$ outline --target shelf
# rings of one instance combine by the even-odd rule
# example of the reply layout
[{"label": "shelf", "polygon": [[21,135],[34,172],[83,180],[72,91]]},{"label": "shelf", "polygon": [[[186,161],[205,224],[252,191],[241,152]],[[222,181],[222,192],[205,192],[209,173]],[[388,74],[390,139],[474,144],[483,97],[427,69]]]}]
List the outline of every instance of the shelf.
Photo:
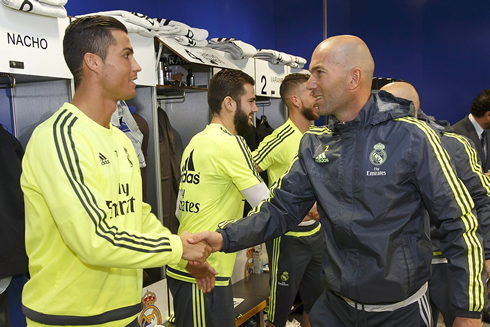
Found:
[{"label": "shelf", "polygon": [[161,85],[156,85],[157,93],[158,95],[167,93],[172,92],[183,91],[191,93],[192,92],[206,92],[209,90],[206,88],[195,87],[181,86]]},{"label": "shelf", "polygon": [[235,69],[235,70],[239,69],[238,67],[223,56],[223,52],[207,47],[192,47],[181,45],[171,38],[163,38],[155,37],[157,46],[159,43],[166,47],[169,51],[177,55],[185,61],[186,61],[190,64],[194,64],[212,67]]}]

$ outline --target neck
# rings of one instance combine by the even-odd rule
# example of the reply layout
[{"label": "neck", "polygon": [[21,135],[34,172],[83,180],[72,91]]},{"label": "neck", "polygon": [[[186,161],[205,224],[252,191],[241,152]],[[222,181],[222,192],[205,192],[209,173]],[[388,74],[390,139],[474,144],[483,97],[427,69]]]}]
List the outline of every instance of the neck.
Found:
[{"label": "neck", "polygon": [[213,114],[213,116],[211,120],[211,123],[214,123],[219,124],[223,126],[230,132],[235,135],[237,135],[238,134],[235,128],[233,120],[228,117],[224,117],[217,114]]},{"label": "neck", "polygon": [[334,116],[341,122],[346,122],[354,120],[358,115],[359,113],[369,100],[371,95],[370,91],[364,95],[357,98],[354,98],[353,101],[345,106],[345,109],[338,113],[335,113]]},{"label": "neck", "polygon": [[76,91],[71,103],[84,113],[90,118],[100,125],[106,128],[109,128],[111,117],[115,110],[116,110],[117,102],[116,100],[105,97],[99,92],[91,92],[86,88],[81,85]]},{"label": "neck", "polygon": [[289,118],[293,123],[300,131],[303,135],[306,131],[308,131],[310,127],[310,120],[309,120],[300,112],[293,110],[289,110]]},{"label": "neck", "polygon": [[473,114],[473,117],[478,124],[479,124],[481,128],[485,130],[486,129],[485,120],[485,116],[481,117],[475,117]]}]

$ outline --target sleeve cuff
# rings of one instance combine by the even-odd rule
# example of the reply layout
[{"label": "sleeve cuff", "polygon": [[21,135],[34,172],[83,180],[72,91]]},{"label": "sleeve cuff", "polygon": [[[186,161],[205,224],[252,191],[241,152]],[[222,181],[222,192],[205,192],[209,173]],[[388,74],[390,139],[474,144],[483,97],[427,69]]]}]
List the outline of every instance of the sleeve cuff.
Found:
[{"label": "sleeve cuff", "polygon": [[223,229],[218,229],[217,232],[221,234],[223,239],[223,245],[221,250],[219,251],[222,252],[228,252],[229,250],[229,242],[228,237],[226,233]]},{"label": "sleeve cuff", "polygon": [[482,316],[482,312],[468,311],[459,310],[455,310],[455,317],[459,317],[477,319],[481,319]]},{"label": "sleeve cuff", "polygon": [[180,264],[180,261],[184,259],[182,259],[183,251],[183,247],[181,238],[177,235],[169,235],[168,238],[169,236],[170,243],[172,247],[172,253],[173,253],[172,257],[168,263],[166,263],[172,265],[175,264]]},{"label": "sleeve cuff", "polygon": [[181,259],[177,265],[180,269],[185,270],[186,266],[187,268],[188,261],[184,259]]}]

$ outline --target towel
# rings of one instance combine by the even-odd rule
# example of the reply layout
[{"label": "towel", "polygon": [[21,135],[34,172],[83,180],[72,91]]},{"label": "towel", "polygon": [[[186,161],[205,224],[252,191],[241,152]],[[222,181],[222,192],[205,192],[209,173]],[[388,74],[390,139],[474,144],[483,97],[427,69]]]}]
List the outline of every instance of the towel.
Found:
[{"label": "towel", "polygon": [[180,44],[187,46],[196,47],[203,47],[207,46],[208,43],[207,40],[197,40],[190,38],[186,36],[174,36],[173,38]]},{"label": "towel", "polygon": [[156,34],[154,30],[148,29],[145,28],[131,23],[119,18],[115,17],[114,17],[124,24],[128,31],[128,33],[136,33],[141,35],[145,37],[153,38]]},{"label": "towel", "polygon": [[209,33],[207,30],[198,28],[193,28],[183,23],[177,21],[161,18],[155,18],[155,27],[154,27],[158,34],[167,35],[174,35],[185,36],[189,38],[194,40],[199,41],[207,40]]},{"label": "towel", "polygon": [[258,51],[254,58],[262,59],[270,62],[274,64],[279,64],[286,65],[290,66],[294,68],[303,68],[306,63],[306,61],[304,58],[290,55],[286,53],[274,50],[264,49]]},{"label": "towel", "polygon": [[232,38],[212,38],[209,42],[208,47],[230,53],[234,59],[239,59],[250,58],[257,54],[257,49],[253,46],[249,44],[239,40]]},{"label": "towel", "polygon": [[116,111],[112,114],[111,119],[111,124],[116,127],[123,131],[128,137],[131,141],[138,157],[140,169],[146,167],[146,163],[142,148],[143,139],[144,137],[132,115],[125,101],[120,100],[122,101],[118,101]]},{"label": "towel", "polygon": [[[95,15],[106,16],[110,16],[115,18],[121,21],[122,20],[129,23],[142,27],[146,29],[154,29],[157,24],[154,20],[143,14],[135,12],[131,12],[120,10],[115,10],[111,11],[106,11],[76,16],[81,17]],[[0,0],[1,2],[5,0]]]},{"label": "towel", "polygon": [[38,0],[39,2],[55,6],[64,6],[67,2],[67,0]]},{"label": "towel", "polygon": [[307,62],[307,60],[301,57],[295,56],[294,55],[295,60],[295,64],[296,63],[301,66],[301,69]]},{"label": "towel", "polygon": [[17,10],[28,12],[41,15],[53,17],[63,18],[67,17],[67,13],[65,8],[61,6],[54,6],[42,3],[36,0],[0,0],[3,5]]}]

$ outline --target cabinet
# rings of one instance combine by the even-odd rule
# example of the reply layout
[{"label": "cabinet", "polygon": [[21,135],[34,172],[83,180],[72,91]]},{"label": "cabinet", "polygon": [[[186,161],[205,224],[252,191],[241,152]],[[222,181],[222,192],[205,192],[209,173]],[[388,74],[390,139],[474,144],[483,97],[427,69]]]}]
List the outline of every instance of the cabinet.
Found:
[{"label": "cabinet", "polygon": [[[62,43],[65,28],[70,23],[68,18],[63,19],[27,13],[0,6],[0,60],[0,73],[5,76],[2,80],[0,98],[0,121],[13,134],[18,138],[21,143],[25,147],[32,132],[37,125],[46,119],[53,113],[65,102],[71,100],[73,89],[72,76],[63,58]],[[16,85],[10,85],[9,79]]]},{"label": "cabinet", "polygon": [[63,57],[62,42],[65,28],[69,25],[69,21],[68,17],[63,19],[27,13],[11,9],[4,6],[0,6],[0,47],[2,50],[0,53],[0,72],[9,73],[19,75],[18,81],[24,80],[20,76],[36,76],[46,78],[53,78],[72,79],[71,73],[66,65]]},{"label": "cabinet", "polygon": [[[172,85],[162,85],[160,84],[156,85],[158,104],[163,110],[165,110],[173,126],[182,142],[184,148],[193,136],[204,129],[211,119],[211,115],[207,103],[207,88],[213,72],[213,68],[221,68],[240,69],[224,57],[222,52],[209,48],[190,47],[181,45],[171,38],[155,38],[155,48],[157,52],[156,58],[166,57],[168,67],[172,72]],[[189,70],[192,70],[195,81],[194,86],[186,86],[186,77]],[[175,81],[180,73],[182,83],[179,86]]]}]

